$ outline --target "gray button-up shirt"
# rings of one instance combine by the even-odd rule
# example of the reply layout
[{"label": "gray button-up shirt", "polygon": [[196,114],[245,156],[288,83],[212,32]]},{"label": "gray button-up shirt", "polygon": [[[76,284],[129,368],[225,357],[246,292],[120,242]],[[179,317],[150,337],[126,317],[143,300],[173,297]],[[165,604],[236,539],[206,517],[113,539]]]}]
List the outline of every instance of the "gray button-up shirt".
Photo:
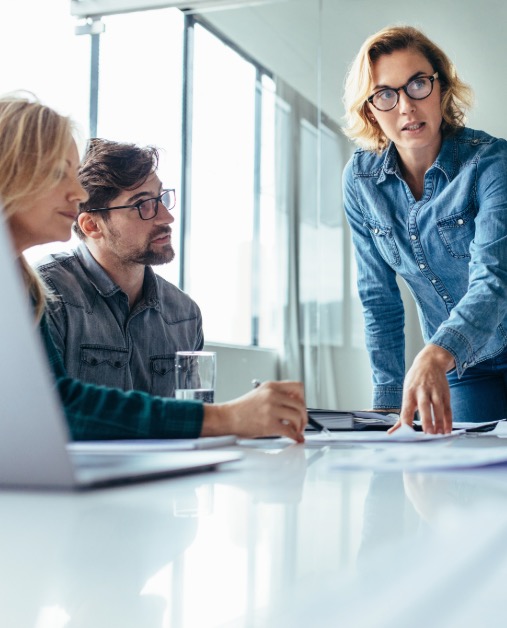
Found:
[{"label": "gray button-up shirt", "polygon": [[150,267],[146,267],[142,298],[130,312],[128,297],[95,260],[83,242],[72,253],[61,253],[49,255],[37,264],[38,271],[52,292],[59,296],[49,307],[48,321],[55,344],[61,355],[69,375],[87,382],[130,390],[135,389],[163,396],[174,396],[174,353],[179,350],[201,350],[204,344],[201,313],[196,303],[182,291],[153,272]]}]

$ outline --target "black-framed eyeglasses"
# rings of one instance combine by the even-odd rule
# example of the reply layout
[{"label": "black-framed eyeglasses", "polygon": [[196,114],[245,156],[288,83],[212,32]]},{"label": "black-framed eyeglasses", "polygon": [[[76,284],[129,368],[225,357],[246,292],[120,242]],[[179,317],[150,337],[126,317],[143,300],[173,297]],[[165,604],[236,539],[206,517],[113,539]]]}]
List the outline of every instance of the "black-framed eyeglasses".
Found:
[{"label": "black-framed eyeglasses", "polygon": [[175,189],[165,189],[159,196],[142,200],[136,203],[129,205],[111,207],[91,209],[84,210],[88,212],[110,211],[120,209],[137,209],[139,216],[142,220],[149,220],[154,218],[158,214],[159,203],[162,203],[167,210],[173,209],[176,203]]},{"label": "black-framed eyeglasses", "polygon": [[399,93],[402,89],[408,97],[414,100],[422,100],[428,97],[432,94],[435,79],[438,79],[438,71],[432,75],[426,76],[420,76],[412,80],[406,84],[398,88],[383,88],[373,94],[367,98],[367,102],[371,104],[379,111],[389,111],[395,108],[399,101]]}]

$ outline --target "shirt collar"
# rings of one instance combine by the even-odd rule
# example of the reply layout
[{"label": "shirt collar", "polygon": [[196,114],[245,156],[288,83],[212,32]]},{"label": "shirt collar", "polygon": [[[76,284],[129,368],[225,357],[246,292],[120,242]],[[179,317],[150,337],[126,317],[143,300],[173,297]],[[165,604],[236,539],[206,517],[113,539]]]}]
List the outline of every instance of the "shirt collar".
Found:
[{"label": "shirt collar", "polygon": [[[439,153],[431,168],[435,167],[441,170],[450,182],[456,174],[459,167],[458,160],[458,144],[457,139],[462,132],[461,130],[446,138],[442,142]],[[400,175],[398,163],[398,154],[394,144],[390,141],[377,182],[380,183],[384,181],[388,175]]]},{"label": "shirt collar", "polygon": [[[102,297],[109,297],[122,290],[111,278],[101,265],[95,259],[84,242],[80,242],[74,253],[84,268],[92,284]],[[143,289],[143,294],[146,304],[152,306],[156,306],[159,300],[158,285],[154,271],[150,266],[146,266]]]},{"label": "shirt collar", "polygon": [[397,174],[399,170],[398,167],[398,159],[397,161],[398,154],[395,146],[393,142],[390,142],[388,148],[386,152],[382,166],[377,182],[380,183],[385,180],[387,175],[393,174]]}]

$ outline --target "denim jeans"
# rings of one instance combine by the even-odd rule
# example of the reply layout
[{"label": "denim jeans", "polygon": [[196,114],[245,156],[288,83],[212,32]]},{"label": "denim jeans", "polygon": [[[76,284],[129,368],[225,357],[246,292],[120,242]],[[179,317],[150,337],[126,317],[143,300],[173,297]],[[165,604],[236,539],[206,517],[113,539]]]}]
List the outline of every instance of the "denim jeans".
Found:
[{"label": "denim jeans", "polygon": [[451,404],[453,416],[453,421],[477,422],[503,419],[507,417],[507,350],[496,357],[482,362],[467,369],[459,380],[455,369],[446,375],[451,389]]}]

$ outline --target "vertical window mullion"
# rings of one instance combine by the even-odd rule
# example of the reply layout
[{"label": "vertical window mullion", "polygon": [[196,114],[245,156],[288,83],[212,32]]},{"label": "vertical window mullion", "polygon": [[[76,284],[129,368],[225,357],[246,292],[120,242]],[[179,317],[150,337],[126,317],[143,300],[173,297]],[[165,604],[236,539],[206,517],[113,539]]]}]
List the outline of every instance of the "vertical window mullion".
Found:
[{"label": "vertical window mullion", "polygon": [[180,245],[180,258],[179,287],[185,291],[185,277],[186,273],[188,248],[185,244],[189,241],[191,196],[191,171],[192,137],[193,86],[194,54],[194,27],[195,21],[193,17],[185,14],[184,25],[183,50],[183,78],[182,101],[182,150],[181,173],[181,197],[180,206],[181,210]]},{"label": "vertical window mullion", "polygon": [[91,58],[90,81],[89,121],[89,127],[90,137],[93,138],[97,136],[98,114],[99,82],[99,69],[100,47],[100,33],[96,34],[90,34],[91,40]]},{"label": "vertical window mullion", "polygon": [[252,259],[252,300],[251,305],[252,337],[251,341],[253,346],[259,346],[260,289],[261,291],[260,262],[260,219],[261,197],[261,156],[262,118],[262,74],[258,68],[256,70],[255,97],[254,146],[254,167],[253,192],[254,196],[253,211]]}]

